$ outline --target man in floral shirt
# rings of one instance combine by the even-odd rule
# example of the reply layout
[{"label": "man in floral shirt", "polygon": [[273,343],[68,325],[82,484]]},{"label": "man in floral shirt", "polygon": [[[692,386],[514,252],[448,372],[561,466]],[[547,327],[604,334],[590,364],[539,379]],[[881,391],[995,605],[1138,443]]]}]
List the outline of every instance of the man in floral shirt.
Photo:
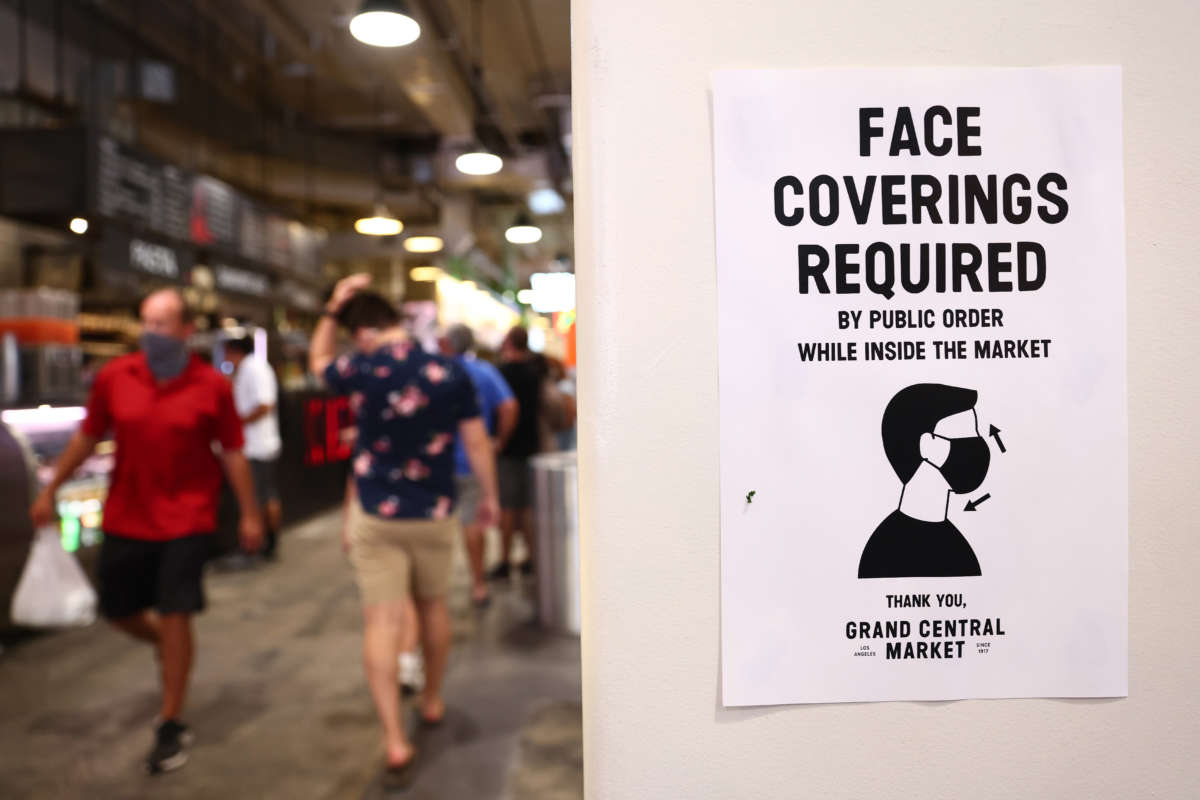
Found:
[{"label": "man in floral shirt", "polygon": [[[385,735],[388,778],[399,782],[415,756],[399,718],[397,663],[404,620],[404,603],[411,590],[418,607],[426,674],[425,691],[419,702],[420,717],[429,724],[440,722],[446,710],[440,693],[450,642],[450,621],[445,601],[452,551],[459,529],[455,518],[454,441],[460,435],[473,471],[483,487],[476,515],[486,523],[496,519],[498,506],[493,453],[471,381],[460,365],[443,357],[426,353],[405,333],[395,308],[382,296],[365,290],[370,276],[356,274],[339,282],[315,331],[310,351],[310,367],[335,392],[348,395],[359,424],[353,463],[357,501],[352,503],[347,536],[365,610],[364,665]],[[355,351],[334,359],[338,323],[353,335]]]}]

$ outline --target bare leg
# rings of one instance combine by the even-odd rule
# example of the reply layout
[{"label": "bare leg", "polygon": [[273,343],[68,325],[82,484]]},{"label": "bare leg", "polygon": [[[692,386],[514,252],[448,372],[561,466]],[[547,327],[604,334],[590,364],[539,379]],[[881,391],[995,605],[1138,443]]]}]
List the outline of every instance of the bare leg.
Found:
[{"label": "bare leg", "polygon": [[166,614],[161,616],[160,627],[160,653],[162,672],[163,698],[160,715],[162,720],[179,719],[184,703],[193,657],[193,638],[190,614]]},{"label": "bare leg", "polygon": [[150,611],[145,611],[133,616],[110,620],[110,622],[114,627],[139,640],[158,646],[160,642],[160,619]]},{"label": "bare leg", "polygon": [[479,603],[486,600],[489,594],[484,572],[485,542],[485,530],[483,526],[477,523],[471,523],[464,526],[464,537],[472,580],[472,602]]},{"label": "bare leg", "polygon": [[404,602],[400,647],[400,653],[411,653],[417,650],[419,643],[419,636],[420,628],[416,606],[410,594]]},{"label": "bare leg", "polygon": [[507,564],[509,561],[515,532],[517,524],[517,510],[511,509],[502,509],[500,517],[501,547],[501,563]]},{"label": "bare leg", "polygon": [[536,543],[533,528],[533,515],[532,508],[527,506],[521,509],[517,513],[521,532],[525,543],[528,556],[528,564],[531,566],[536,566]]},{"label": "bare leg", "polygon": [[270,499],[265,506],[266,519],[267,523],[272,530],[276,531],[280,530],[282,523],[282,509],[280,500],[276,499]]},{"label": "bare leg", "polygon": [[282,521],[282,509],[279,499],[271,499],[264,505],[264,511],[266,526],[266,540],[262,549],[265,556],[272,557],[276,554],[278,544],[278,539]]},{"label": "bare leg", "polygon": [[444,598],[429,600],[418,600],[418,609],[421,620],[422,645],[424,654],[426,682],[420,702],[420,712],[423,718],[430,721],[439,721],[445,715],[445,705],[441,694],[451,641],[451,629],[449,612]]},{"label": "bare leg", "polygon": [[364,609],[365,622],[363,656],[366,677],[384,733],[388,764],[394,766],[405,764],[413,757],[414,751],[405,734],[400,717],[400,701],[397,680],[398,658],[404,625],[404,600],[369,606]]}]

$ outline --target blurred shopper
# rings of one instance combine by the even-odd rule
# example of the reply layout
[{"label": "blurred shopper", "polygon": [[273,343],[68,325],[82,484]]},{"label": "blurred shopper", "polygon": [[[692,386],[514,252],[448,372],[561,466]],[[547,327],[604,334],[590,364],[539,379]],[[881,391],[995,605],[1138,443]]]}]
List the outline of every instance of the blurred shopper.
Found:
[{"label": "blurred shopper", "polygon": [[532,472],[529,459],[540,450],[543,385],[544,373],[528,347],[528,337],[525,328],[513,327],[506,336],[500,350],[500,372],[512,391],[519,405],[519,415],[514,431],[501,448],[498,467],[500,489],[502,550],[500,562],[489,575],[496,579],[508,578],[511,571],[510,561],[515,533],[518,529],[524,538],[528,558],[522,567],[525,572],[531,572],[534,549],[532,538]]},{"label": "blurred shopper", "polygon": [[[242,545],[251,552],[261,545],[262,527],[249,466],[242,452],[243,434],[228,382],[186,349],[193,325],[182,296],[173,289],[150,294],[141,305],[141,352],[115,359],[100,371],[92,388],[85,419],[57,463],[53,478],[32,504],[31,515],[36,526],[53,521],[56,491],[92,453],[98,441],[111,429],[116,441],[116,459],[104,508],[104,536],[98,565],[100,610],[115,627],[156,647],[161,672],[162,700],[154,745],[145,762],[151,775],[183,766],[191,734],[181,717],[193,656],[192,615],[205,608],[201,573],[212,548],[223,465],[242,509],[239,530]],[[213,442],[221,444],[220,456],[213,454]]]},{"label": "blurred shopper", "polygon": [[542,386],[542,413],[540,417],[540,430],[542,438],[542,451],[549,452],[573,449],[573,434],[576,412],[573,384],[567,382],[565,368],[560,360],[542,356],[539,365],[546,373]]},{"label": "blurred shopper", "polygon": [[[495,515],[497,504],[492,449],[469,378],[455,362],[423,352],[404,331],[395,308],[382,296],[365,290],[371,278],[358,274],[339,281],[312,338],[309,366],[333,391],[349,395],[357,412],[358,434],[353,460],[357,501],[350,504],[349,547],[364,606],[364,667],[385,737],[387,764],[386,783],[402,784],[415,755],[400,720],[397,663],[404,624],[404,606],[410,591],[417,602],[425,664],[425,690],[417,705],[424,724],[439,724],[446,711],[441,692],[450,642],[450,619],[445,599],[458,523],[451,515],[455,497],[453,447],[456,432],[463,439],[470,465],[483,486],[476,519],[486,525]],[[352,332],[356,352],[335,358],[337,324]]]},{"label": "blurred shopper", "polygon": [[249,462],[254,480],[257,500],[265,513],[265,540],[261,555],[270,561],[276,557],[278,535],[282,522],[282,511],[278,486],[278,461],[282,447],[277,414],[278,386],[275,374],[265,359],[251,357],[254,351],[253,339],[246,337],[227,341],[225,345],[226,356],[234,367],[233,388],[235,407],[242,421],[245,442],[244,453]]},{"label": "blurred shopper", "polygon": [[[459,324],[450,327],[441,339],[441,348],[444,354],[454,359],[463,367],[475,388],[482,416],[494,441],[494,450],[499,453],[506,445],[516,427],[519,415],[519,406],[510,388],[496,367],[477,358],[474,352],[474,335],[469,327]],[[478,606],[486,605],[491,600],[484,569],[486,527],[475,519],[474,509],[481,492],[479,480],[472,473],[462,441],[458,440],[455,446],[456,483],[460,505],[460,513],[472,577],[472,602]]]},{"label": "blurred shopper", "polygon": [[578,419],[577,396],[577,389],[574,369],[563,366],[562,375],[556,385],[558,392],[563,396],[566,410],[565,427],[557,433],[558,449],[564,451],[574,451],[577,447],[577,425]]}]

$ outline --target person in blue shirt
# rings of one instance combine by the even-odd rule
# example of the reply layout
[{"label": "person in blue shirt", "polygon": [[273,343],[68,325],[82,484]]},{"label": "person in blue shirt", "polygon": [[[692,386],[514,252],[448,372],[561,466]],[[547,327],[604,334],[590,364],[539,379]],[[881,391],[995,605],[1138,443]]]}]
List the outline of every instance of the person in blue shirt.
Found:
[{"label": "person in blue shirt", "polygon": [[[406,334],[395,307],[382,296],[366,290],[371,276],[359,273],[339,281],[314,332],[310,347],[309,368],[335,393],[348,395],[357,415],[358,434],[353,457],[356,497],[349,503],[348,546],[364,606],[364,668],[384,733],[386,760],[385,784],[403,782],[416,755],[401,723],[397,677],[398,656],[405,626],[405,606],[410,593],[417,603],[425,662],[425,688],[417,709],[425,724],[438,724],[446,715],[441,693],[451,635],[446,596],[458,524],[455,518],[454,445],[456,435],[463,441],[468,461],[481,486],[475,520],[486,525],[498,517],[498,500],[492,444],[480,414],[476,391],[465,370],[453,360],[426,353]],[[352,334],[355,349],[337,358],[336,336],[339,323]]]},{"label": "person in blue shirt", "polygon": [[[475,387],[481,414],[493,439],[495,452],[502,450],[515,429],[519,415],[519,406],[509,386],[495,366],[477,358],[474,352],[474,334],[466,325],[456,324],[447,329],[439,343],[443,354],[453,359],[464,368]],[[484,569],[485,525],[476,519],[472,508],[481,491],[478,479],[472,472],[461,438],[455,444],[456,485],[461,509],[459,515],[462,523],[472,577],[472,603],[482,608],[491,600]]]}]

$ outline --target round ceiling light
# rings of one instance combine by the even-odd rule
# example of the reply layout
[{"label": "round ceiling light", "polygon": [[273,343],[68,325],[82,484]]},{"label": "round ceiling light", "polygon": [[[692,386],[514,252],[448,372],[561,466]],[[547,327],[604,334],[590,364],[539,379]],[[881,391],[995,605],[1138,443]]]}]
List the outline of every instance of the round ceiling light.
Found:
[{"label": "round ceiling light", "polygon": [[89,223],[87,219],[80,217],[73,217],[69,223],[69,228],[73,233],[81,235],[87,232],[89,228]]},{"label": "round ceiling light", "polygon": [[403,244],[405,250],[411,253],[432,253],[441,251],[444,245],[443,241],[439,236],[425,235],[420,236],[412,236],[406,239]]},{"label": "round ceiling light", "polygon": [[404,227],[401,221],[378,210],[374,216],[357,219],[354,225],[356,232],[364,235],[379,236],[395,236],[402,232]]},{"label": "round ceiling light", "polygon": [[503,166],[503,161],[500,156],[481,150],[460,154],[455,161],[455,165],[459,172],[469,175],[491,175],[500,171]]},{"label": "round ceiling light", "polygon": [[399,0],[365,0],[357,14],[350,20],[349,29],[353,37],[364,44],[379,47],[398,47],[410,44],[419,38],[421,30],[419,25],[409,12],[405,4]]},{"label": "round ceiling light", "polygon": [[531,222],[529,216],[523,213],[517,217],[512,226],[507,229],[505,233],[506,240],[513,244],[523,245],[537,243],[542,239],[542,230]]},{"label": "round ceiling light", "polygon": [[427,282],[439,280],[443,272],[437,266],[419,266],[411,269],[409,275],[412,280],[418,282]]}]

